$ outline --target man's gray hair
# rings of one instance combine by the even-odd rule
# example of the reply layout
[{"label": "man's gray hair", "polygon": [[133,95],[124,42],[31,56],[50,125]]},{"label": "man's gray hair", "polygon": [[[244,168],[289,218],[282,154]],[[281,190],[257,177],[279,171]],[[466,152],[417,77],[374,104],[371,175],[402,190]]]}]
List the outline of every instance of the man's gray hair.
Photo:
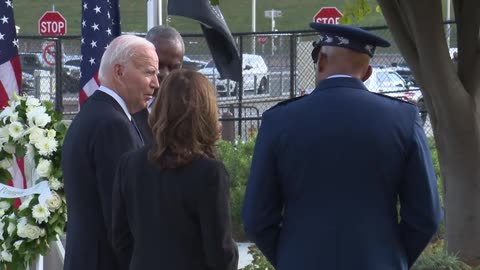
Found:
[{"label": "man's gray hair", "polygon": [[185,47],[183,39],[179,32],[174,28],[169,26],[165,26],[159,25],[151,28],[147,33],[145,39],[155,44],[155,40],[159,39],[173,41],[177,41],[181,44],[183,53],[185,51]]},{"label": "man's gray hair", "polygon": [[155,49],[152,43],[148,41],[143,38],[132,35],[121,35],[113,40],[105,51],[102,58],[99,69],[99,79],[101,83],[103,79],[104,80],[108,80],[108,73],[111,72],[111,68],[116,64],[127,64],[129,60],[135,57],[135,49],[139,47],[149,47]]}]

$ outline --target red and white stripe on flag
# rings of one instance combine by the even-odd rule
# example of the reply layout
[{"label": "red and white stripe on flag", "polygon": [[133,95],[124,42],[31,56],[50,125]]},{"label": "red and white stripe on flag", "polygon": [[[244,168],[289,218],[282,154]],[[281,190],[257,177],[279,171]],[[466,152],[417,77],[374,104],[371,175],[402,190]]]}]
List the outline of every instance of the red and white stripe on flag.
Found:
[{"label": "red and white stripe on flag", "polygon": [[10,60],[0,65],[0,109],[3,109],[8,104],[8,100],[13,99],[13,93],[20,94],[19,90],[21,85],[21,69],[18,54]]},{"label": "red and white stripe on flag", "polygon": [[[14,18],[12,1],[6,0],[8,1],[0,1],[0,109],[2,109],[8,105],[8,101],[13,98],[14,93],[21,94],[21,84],[22,74],[18,52],[19,42],[17,38]],[[13,178],[8,184],[18,188],[26,188],[26,182],[24,170],[24,163],[23,159],[17,159],[9,170]],[[19,200],[17,200],[16,204],[18,207]]]}]

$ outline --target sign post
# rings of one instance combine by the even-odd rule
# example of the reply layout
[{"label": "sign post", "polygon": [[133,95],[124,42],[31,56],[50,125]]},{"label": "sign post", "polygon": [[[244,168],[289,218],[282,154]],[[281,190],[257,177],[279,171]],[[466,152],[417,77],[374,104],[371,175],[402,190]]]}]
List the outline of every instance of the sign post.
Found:
[{"label": "sign post", "polygon": [[39,35],[44,36],[62,36],[66,35],[67,31],[67,23],[66,19],[62,16],[60,12],[56,11],[46,11],[41,17],[38,22],[38,31]]},{"label": "sign post", "polygon": [[[271,19],[271,25],[272,29],[271,30],[272,32],[276,31],[275,26],[275,18],[280,17],[282,16],[282,12],[283,11],[271,9],[273,10],[265,10],[264,13],[265,17]],[[276,50],[274,42],[274,38],[272,35],[271,41],[272,43],[271,54],[274,55],[274,51]]]},{"label": "sign post", "polygon": [[330,24],[339,24],[339,19],[344,16],[343,15],[336,7],[322,7],[315,15],[314,14],[313,21],[317,23]]}]

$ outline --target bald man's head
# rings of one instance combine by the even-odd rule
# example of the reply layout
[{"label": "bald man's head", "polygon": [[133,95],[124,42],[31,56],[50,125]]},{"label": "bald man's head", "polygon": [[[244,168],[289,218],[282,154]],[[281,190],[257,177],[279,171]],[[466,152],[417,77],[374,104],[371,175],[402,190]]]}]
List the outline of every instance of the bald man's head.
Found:
[{"label": "bald man's head", "polygon": [[145,38],[152,43],[155,47],[159,62],[158,68],[159,70],[158,79],[160,83],[171,71],[178,69],[182,67],[183,58],[185,49],[183,39],[178,31],[171,27],[167,26],[155,26],[149,30]]},{"label": "bald man's head", "polygon": [[322,46],[319,51],[318,60],[316,68],[316,76],[317,82],[330,76],[338,74],[347,75],[360,79],[364,81],[371,75],[370,56],[364,53],[362,53],[346,48],[330,46]]}]

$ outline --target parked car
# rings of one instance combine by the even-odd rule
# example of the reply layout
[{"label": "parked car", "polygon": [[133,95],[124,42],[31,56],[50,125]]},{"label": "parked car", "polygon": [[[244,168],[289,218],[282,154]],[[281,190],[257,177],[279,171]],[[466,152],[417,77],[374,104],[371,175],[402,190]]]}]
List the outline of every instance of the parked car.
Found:
[{"label": "parked car", "polygon": [[[250,91],[255,94],[266,94],[269,92],[268,73],[268,68],[263,58],[259,55],[247,54],[243,54],[242,74],[243,80],[243,86],[244,92]],[[202,69],[198,71],[203,74],[215,85],[219,96],[236,96],[238,92],[238,83],[231,80],[221,78],[219,73],[213,60],[212,60],[207,63],[207,65]]]},{"label": "parked car", "polygon": [[35,80],[34,76],[28,73],[22,71],[22,78],[21,93],[23,94],[30,95],[34,95],[35,93]]},{"label": "parked car", "polygon": [[208,62],[198,60],[194,60],[184,55],[182,63],[182,68],[186,69],[193,70],[197,71],[203,68],[204,68],[207,63]]},{"label": "parked car", "polygon": [[[427,111],[422,94],[419,87],[417,86],[410,70],[404,67],[389,67],[385,68],[381,67],[374,67],[370,78],[366,81],[364,83],[369,90],[373,92],[380,93],[416,104],[419,109],[423,123],[425,123],[427,115]],[[397,72],[401,71],[404,75],[403,77]]]}]

